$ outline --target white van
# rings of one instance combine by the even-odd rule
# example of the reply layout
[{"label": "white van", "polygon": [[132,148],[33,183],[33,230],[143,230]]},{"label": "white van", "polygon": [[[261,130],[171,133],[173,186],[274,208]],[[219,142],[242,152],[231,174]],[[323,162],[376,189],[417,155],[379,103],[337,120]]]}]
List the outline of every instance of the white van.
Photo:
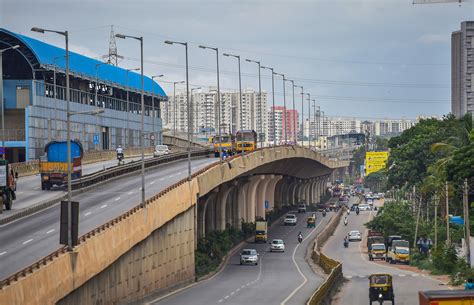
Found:
[{"label": "white van", "polygon": [[155,158],[156,157],[166,155],[170,153],[170,150],[167,145],[157,145],[156,144],[155,149],[153,154]]}]

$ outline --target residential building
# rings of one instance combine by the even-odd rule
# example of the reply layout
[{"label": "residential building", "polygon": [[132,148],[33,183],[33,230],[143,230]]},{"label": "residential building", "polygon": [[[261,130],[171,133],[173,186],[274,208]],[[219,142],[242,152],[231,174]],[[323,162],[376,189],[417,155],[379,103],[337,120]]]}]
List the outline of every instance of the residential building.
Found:
[{"label": "residential building", "polygon": [[[283,106],[272,106],[268,112],[268,116],[269,120],[268,125],[269,126],[268,133],[268,141],[273,143],[273,109],[275,113],[275,124],[276,128],[275,131],[276,143],[278,144],[285,143],[285,138],[289,143],[295,141],[295,137],[296,137],[299,130],[295,130],[295,122],[298,122],[298,114],[297,110],[291,109],[287,109]],[[286,127],[286,137],[285,134],[285,125]],[[297,129],[299,128],[296,126]]]},{"label": "residential building", "polygon": [[474,115],[474,21],[465,21],[461,23],[461,29],[452,33],[451,40],[451,111],[458,118],[467,113]]}]

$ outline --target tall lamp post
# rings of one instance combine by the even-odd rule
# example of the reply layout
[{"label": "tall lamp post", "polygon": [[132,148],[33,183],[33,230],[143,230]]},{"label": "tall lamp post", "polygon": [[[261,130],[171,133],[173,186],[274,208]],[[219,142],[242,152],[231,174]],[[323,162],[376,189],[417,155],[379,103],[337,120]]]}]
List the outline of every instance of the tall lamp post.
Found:
[{"label": "tall lamp post", "polygon": [[301,138],[301,146],[304,146],[304,141],[303,143],[304,135],[304,90],[303,86],[294,85],[294,87],[297,87],[301,89],[301,98],[302,96],[301,103],[301,123],[302,125],[301,129],[302,133]]},{"label": "tall lamp post", "polygon": [[202,45],[199,45],[199,48],[212,50],[216,52],[217,70],[217,99],[218,119],[218,128],[219,148],[219,152],[220,160],[223,160],[222,151],[222,147],[221,126],[221,112],[220,91],[220,87],[219,66],[219,51],[217,47],[210,47]]},{"label": "tall lamp post", "polygon": [[[236,55],[225,53],[222,55],[229,57],[233,57],[237,59],[238,61],[239,84],[239,109],[240,107],[239,115],[240,119],[239,120],[240,128],[242,131],[243,127],[243,117],[242,106],[243,108],[242,99],[242,94],[241,75],[241,59],[240,55]],[[251,118],[250,121],[253,122],[253,116],[254,114],[252,110],[250,114]],[[244,147],[242,144],[242,148],[241,152],[243,156],[244,153]],[[237,127],[236,130],[237,132]]]},{"label": "tall lamp post", "polygon": [[[316,148],[316,139],[319,139],[319,125],[316,125],[317,121],[317,114],[320,110],[320,106],[317,106],[316,103],[316,99],[312,99],[311,101],[313,102],[313,116],[314,126],[315,126],[313,130],[314,132],[314,137],[313,139],[314,145]],[[318,108],[318,112],[317,111],[316,113],[316,108]]]},{"label": "tall lamp post", "polygon": [[273,137],[273,146],[276,146],[276,133],[275,114],[275,101],[274,82],[274,75],[275,73],[273,68],[269,67],[261,66],[262,69],[266,69],[271,71],[272,73],[272,113]]},{"label": "tall lamp post", "polygon": [[261,80],[261,63],[262,62],[249,59],[245,60],[250,63],[255,63],[258,65],[258,69],[259,89],[259,116],[260,125],[259,123],[260,132],[258,136],[258,138],[260,142],[260,147],[263,147],[264,139],[263,135],[265,134],[263,128],[264,124],[263,123],[263,111],[266,111],[266,109],[263,109],[262,102]]},{"label": "tall lamp post", "polygon": [[127,132],[126,136],[127,140],[127,147],[130,147],[130,135],[129,120],[130,122],[129,115],[130,111],[129,92],[130,90],[129,85],[129,72],[132,71],[137,71],[141,69],[139,68],[135,68],[131,69],[127,69],[126,72],[127,91],[126,98],[127,117]]},{"label": "tall lamp post", "polygon": [[42,29],[44,28],[33,27],[30,31],[41,33],[43,34],[47,32],[54,33],[64,36],[65,40],[65,45],[66,77],[66,103],[67,107],[66,111],[67,115],[67,189],[68,223],[68,250],[73,251],[72,230],[71,224],[72,220],[72,196],[71,191],[72,187],[71,180],[71,153],[70,118],[70,99],[69,76],[69,40],[68,31],[61,31]]},{"label": "tall lamp post", "polygon": [[13,50],[19,48],[19,45],[16,45],[0,50],[0,97],[1,107],[2,127],[2,143],[3,153],[2,155],[3,159],[6,159],[5,154],[6,154],[5,143],[5,128],[4,123],[5,119],[4,112],[4,107],[3,86],[3,53],[8,50]]},{"label": "tall lamp post", "polygon": [[190,124],[191,124],[190,119],[190,110],[189,89],[189,76],[188,55],[188,42],[184,42],[172,41],[167,40],[163,42],[170,45],[177,44],[181,45],[185,47],[185,51],[186,71],[186,85],[187,109],[188,133],[187,131],[188,145],[187,149],[188,151],[188,180],[191,181],[191,145]]},{"label": "tall lamp post", "polygon": [[[294,115],[296,110],[295,107],[295,96],[294,87],[295,89],[294,81],[292,80],[286,79],[286,81],[288,81],[292,83],[292,108]],[[293,119],[293,145],[296,145],[297,141],[297,123],[294,116]]]},{"label": "tall lamp post", "polygon": [[[154,98],[155,94],[154,90],[155,86],[153,85],[155,84],[153,81],[152,86],[152,106],[153,116],[152,120],[153,124],[153,134],[156,141],[155,126],[155,116],[156,118],[155,107]],[[151,76],[152,80],[163,77],[165,75],[161,74],[159,75]]]},{"label": "tall lamp post", "polygon": [[286,79],[284,74],[278,73],[274,73],[282,77],[283,85],[283,92],[284,108],[283,117],[282,117],[284,124],[284,131],[285,137],[284,135],[285,145],[287,144],[287,118],[286,99]]},{"label": "tall lamp post", "polygon": [[145,166],[144,149],[145,151],[144,144],[144,115],[145,111],[144,98],[144,81],[143,58],[143,37],[132,36],[128,35],[120,34],[116,34],[115,37],[122,39],[130,38],[140,41],[140,51],[141,56],[140,58],[141,64],[140,68],[141,72],[141,133],[140,137],[141,157],[141,185],[142,183],[141,192],[141,196],[142,206],[145,207]]}]

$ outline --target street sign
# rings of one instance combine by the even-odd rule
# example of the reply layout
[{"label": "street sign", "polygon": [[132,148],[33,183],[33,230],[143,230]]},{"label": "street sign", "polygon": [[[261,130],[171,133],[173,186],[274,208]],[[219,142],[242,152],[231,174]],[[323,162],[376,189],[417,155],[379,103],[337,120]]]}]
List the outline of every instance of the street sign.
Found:
[{"label": "street sign", "polygon": [[265,209],[268,209],[269,207],[269,201],[267,200],[266,199],[264,203],[265,205]]},{"label": "street sign", "polygon": [[5,153],[5,148],[4,147],[0,147],[0,155],[4,155]]},{"label": "street sign", "polygon": [[93,141],[94,145],[98,145],[99,143],[99,133],[98,135],[97,133],[93,135]]}]

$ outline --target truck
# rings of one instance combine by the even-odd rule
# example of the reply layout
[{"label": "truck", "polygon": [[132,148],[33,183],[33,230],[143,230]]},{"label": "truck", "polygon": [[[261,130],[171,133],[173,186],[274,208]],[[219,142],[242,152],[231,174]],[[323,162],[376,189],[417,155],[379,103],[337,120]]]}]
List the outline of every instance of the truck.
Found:
[{"label": "truck", "polygon": [[[41,190],[49,190],[53,185],[61,186],[67,183],[67,141],[52,141],[47,143],[44,150],[45,155],[40,157],[39,168],[41,179]],[[82,159],[84,154],[82,145],[79,141],[71,140],[71,158],[72,162],[71,167],[71,178],[72,180],[80,178],[82,175]]]},{"label": "truck", "polygon": [[257,148],[257,135],[256,131],[252,130],[240,130],[236,132],[235,140],[236,138],[236,153],[239,153],[243,151],[246,153],[253,151]]},{"label": "truck", "polygon": [[405,240],[393,240],[390,247],[389,247],[387,252],[386,261],[392,264],[400,263],[404,263],[409,264],[410,258],[409,242]]},{"label": "truck", "polygon": [[433,290],[431,291],[419,291],[418,295],[419,297],[419,305],[470,305],[474,304],[474,291],[470,290]]},{"label": "truck", "polygon": [[257,220],[256,222],[255,239],[255,243],[262,242],[267,242],[267,231],[268,233],[267,221],[265,220]]},{"label": "truck", "polygon": [[[232,156],[235,152],[235,143],[233,135],[229,134],[223,134],[219,135],[215,135],[212,140],[213,142],[214,157],[220,157],[220,150],[221,150],[223,154],[227,154],[227,156]],[[221,149],[218,148],[220,147]]]},{"label": "truck", "polygon": [[16,187],[16,180],[18,177],[17,173],[14,174],[12,169],[9,164],[7,160],[0,159],[0,213],[4,212],[3,211],[3,207],[4,205],[6,210],[11,210],[13,202],[16,198],[16,193],[15,195]]},{"label": "truck", "polygon": [[370,256],[370,252],[372,244],[377,243],[385,243],[385,240],[382,233],[373,230],[369,230],[368,233],[367,242],[367,246],[369,253],[369,258]]}]

